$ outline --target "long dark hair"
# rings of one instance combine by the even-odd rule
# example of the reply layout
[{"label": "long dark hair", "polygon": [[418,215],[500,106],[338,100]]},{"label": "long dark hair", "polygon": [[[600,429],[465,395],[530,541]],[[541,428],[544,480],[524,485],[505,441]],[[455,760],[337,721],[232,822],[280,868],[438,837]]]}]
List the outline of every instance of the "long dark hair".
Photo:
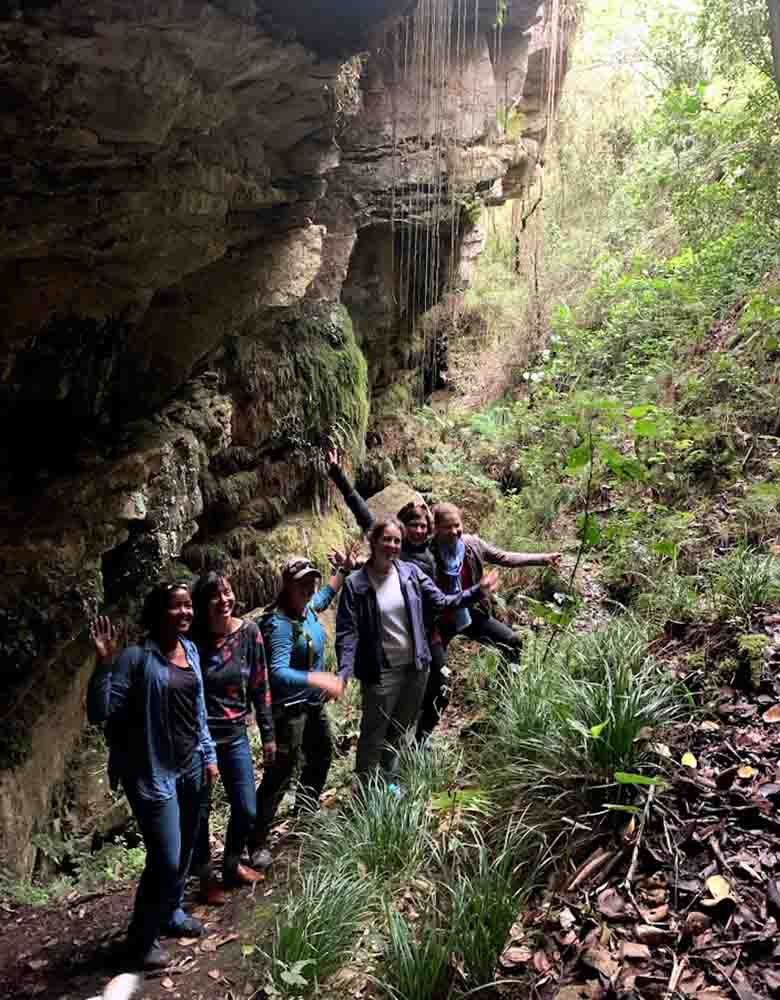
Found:
[{"label": "long dark hair", "polygon": [[171,595],[178,590],[184,590],[192,594],[191,583],[187,580],[180,579],[169,582],[162,582],[157,584],[146,594],[140,618],[142,625],[151,636],[156,636],[159,632],[161,622],[164,612],[169,608]]},{"label": "long dark hair", "polygon": [[198,640],[203,640],[209,636],[208,617],[208,606],[211,599],[218,594],[224,583],[232,586],[230,578],[223,569],[214,569],[203,574],[197,579],[192,590],[194,617],[192,629],[193,636]]}]

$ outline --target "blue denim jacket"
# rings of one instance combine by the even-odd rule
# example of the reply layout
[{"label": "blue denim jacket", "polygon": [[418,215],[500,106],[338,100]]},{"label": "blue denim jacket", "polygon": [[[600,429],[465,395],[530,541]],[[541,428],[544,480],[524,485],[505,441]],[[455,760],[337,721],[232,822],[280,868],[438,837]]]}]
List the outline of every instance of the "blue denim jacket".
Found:
[{"label": "blue denim jacket", "polygon": [[[169,664],[154,641],[149,639],[141,646],[129,646],[110,664],[97,666],[90,679],[87,696],[88,721],[95,724],[106,723],[106,734],[109,745],[109,777],[114,788],[119,778],[132,778],[141,797],[151,800],[167,800],[175,795],[177,778],[180,771],[176,764],[167,703]],[[200,734],[199,750],[204,764],[216,762],[215,747],[208,730],[202,680],[197,649],[189,639],[179,637],[188,661],[198,680],[197,708]]]},{"label": "blue denim jacket", "polygon": [[[365,567],[349,575],[345,582],[337,614],[336,631],[336,650],[340,675],[345,681],[354,673],[355,677],[367,683],[378,681],[384,660],[381,621],[376,595]],[[445,595],[417,565],[403,561],[395,561],[414,647],[414,665],[419,671],[429,667],[431,657],[425,626],[425,615],[456,607],[474,605],[481,597],[481,590],[478,584],[458,594]]]},{"label": "blue denim jacket", "polygon": [[301,619],[291,619],[277,607],[262,617],[261,626],[267,653],[273,710],[302,703],[319,705],[322,701],[322,691],[307,686],[305,674],[324,669],[326,634],[316,615],[331,604],[336,594],[332,587],[325,585],[316,592],[307,606]]}]

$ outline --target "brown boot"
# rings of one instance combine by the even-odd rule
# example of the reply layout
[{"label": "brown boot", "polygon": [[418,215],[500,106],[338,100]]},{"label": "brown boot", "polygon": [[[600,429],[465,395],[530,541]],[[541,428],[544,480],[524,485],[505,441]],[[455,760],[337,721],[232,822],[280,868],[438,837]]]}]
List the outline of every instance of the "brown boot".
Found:
[{"label": "brown boot", "polygon": [[234,886],[247,885],[252,885],[265,880],[265,875],[245,865],[238,864],[232,873],[224,875],[226,884]]}]

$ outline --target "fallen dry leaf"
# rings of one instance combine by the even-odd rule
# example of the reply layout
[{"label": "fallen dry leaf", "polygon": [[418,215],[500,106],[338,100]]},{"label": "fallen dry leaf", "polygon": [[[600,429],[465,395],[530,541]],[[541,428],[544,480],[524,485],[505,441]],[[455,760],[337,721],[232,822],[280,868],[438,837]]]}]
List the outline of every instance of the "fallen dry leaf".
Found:
[{"label": "fallen dry leaf", "polygon": [[707,915],[698,911],[692,911],[687,916],[685,922],[685,930],[692,935],[698,935],[709,929],[712,922],[711,918]]},{"label": "fallen dry leaf", "polygon": [[533,953],[531,949],[525,946],[511,946],[502,953],[500,961],[502,966],[506,968],[510,968],[530,962],[533,957]]},{"label": "fallen dry leaf", "polygon": [[551,962],[547,954],[542,948],[533,953],[533,965],[536,972],[540,974],[547,973],[551,967]]},{"label": "fallen dry leaf", "polygon": [[598,1000],[603,996],[603,991],[598,983],[588,983],[590,984],[574,985],[565,986],[555,995],[554,1000]]},{"label": "fallen dry leaf", "polygon": [[763,713],[762,718],[764,722],[771,723],[775,723],[780,722],[780,704],[776,704]]},{"label": "fallen dry leaf", "polygon": [[650,960],[650,951],[647,945],[631,941],[623,941],[621,947],[621,958],[635,961]]},{"label": "fallen dry leaf", "polygon": [[701,989],[705,981],[705,974],[701,971],[688,970],[682,976],[678,984],[678,989],[687,996],[698,996]]},{"label": "fallen dry leaf", "polygon": [[660,927],[643,924],[635,926],[635,933],[640,942],[650,945],[655,945],[660,944],[667,940],[672,932]]},{"label": "fallen dry leaf", "polygon": [[223,947],[226,944],[233,941],[238,940],[239,934],[234,932],[225,935],[217,939],[216,943],[216,947],[219,948]]},{"label": "fallen dry leaf", "polygon": [[617,975],[620,970],[619,964],[611,955],[607,949],[601,946],[595,945],[587,949],[581,956],[583,963],[599,972],[606,978],[611,981]]},{"label": "fallen dry leaf", "polygon": [[612,919],[617,919],[624,915],[626,907],[626,903],[624,899],[616,889],[612,888],[606,888],[599,894],[597,902],[599,912],[606,917]]},{"label": "fallen dry leaf", "polygon": [[559,922],[560,926],[563,930],[567,930],[574,926],[576,919],[570,908],[566,907],[559,913]]},{"label": "fallen dry leaf", "polygon": [[697,768],[697,764],[698,764],[696,756],[692,752],[687,752],[682,755],[681,764],[686,767],[694,769]]},{"label": "fallen dry leaf", "polygon": [[49,960],[44,958],[45,959],[34,959],[27,962],[28,967],[33,971],[38,971],[44,968],[49,965]]},{"label": "fallen dry leaf", "polygon": [[665,904],[660,905],[660,906],[642,911],[642,915],[645,921],[650,924],[662,923],[669,917],[669,906]]},{"label": "fallen dry leaf", "polygon": [[210,937],[201,940],[199,947],[200,951],[212,953],[216,951],[218,946],[217,943],[217,939]]},{"label": "fallen dry leaf", "polygon": [[728,881],[720,875],[713,875],[706,879],[705,885],[712,898],[703,898],[700,903],[705,906],[714,906],[726,900],[733,900],[732,890]]},{"label": "fallen dry leaf", "polygon": [[200,941],[200,938],[191,938],[183,937],[177,939],[178,945],[185,947],[190,947]]},{"label": "fallen dry leaf", "polygon": [[160,985],[164,989],[171,992],[174,988],[174,983],[172,979],[168,977],[162,980]]},{"label": "fallen dry leaf", "polygon": [[780,973],[777,973],[770,970],[765,970],[763,974],[766,985],[770,992],[776,993],[780,992]]},{"label": "fallen dry leaf", "polygon": [[222,977],[222,973],[220,969],[216,968],[208,971],[207,974],[212,980],[217,981]]},{"label": "fallen dry leaf", "polygon": [[699,728],[701,731],[710,732],[718,731],[721,728],[719,723],[715,721],[711,720],[705,720],[700,724]]},{"label": "fallen dry leaf", "polygon": [[751,766],[746,765],[739,768],[738,772],[738,776],[742,779],[749,779],[755,776],[758,772]]}]

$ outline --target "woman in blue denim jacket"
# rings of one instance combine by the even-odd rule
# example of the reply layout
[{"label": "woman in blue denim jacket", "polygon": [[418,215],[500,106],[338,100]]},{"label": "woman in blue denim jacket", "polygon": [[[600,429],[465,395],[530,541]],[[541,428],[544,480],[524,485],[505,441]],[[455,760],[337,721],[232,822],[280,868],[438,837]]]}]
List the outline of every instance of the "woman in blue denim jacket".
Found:
[{"label": "woman in blue denim jacket", "polygon": [[162,968],[171,960],[158,941],[161,935],[195,937],[203,933],[203,924],[183,912],[181,904],[196,835],[204,788],[218,777],[215,748],[208,729],[197,647],[185,636],[191,627],[193,612],[189,584],[180,581],[156,586],[146,598],[141,619],[149,634],[143,645],[130,646],[117,656],[117,634],[108,618],[100,617],[90,628],[99,661],[89,683],[87,702],[89,722],[105,725],[109,749],[109,773],[113,787],[122,783],[146,846],[146,866],[139,883],[128,938],[131,951],[145,968]]}]

